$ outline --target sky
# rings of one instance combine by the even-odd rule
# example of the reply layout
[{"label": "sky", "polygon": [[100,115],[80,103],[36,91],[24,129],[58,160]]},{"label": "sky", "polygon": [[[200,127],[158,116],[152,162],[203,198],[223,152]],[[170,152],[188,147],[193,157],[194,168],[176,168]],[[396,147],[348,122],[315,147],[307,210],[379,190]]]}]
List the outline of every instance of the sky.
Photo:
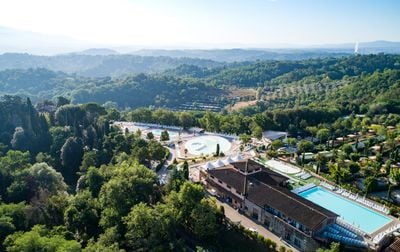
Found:
[{"label": "sky", "polygon": [[164,45],[200,46],[213,45],[272,46],[324,44],[381,40],[400,41],[400,1],[394,0],[4,0],[3,0],[0,0],[0,26],[21,30],[54,35],[60,35],[84,41],[114,45],[147,45],[151,46]]}]

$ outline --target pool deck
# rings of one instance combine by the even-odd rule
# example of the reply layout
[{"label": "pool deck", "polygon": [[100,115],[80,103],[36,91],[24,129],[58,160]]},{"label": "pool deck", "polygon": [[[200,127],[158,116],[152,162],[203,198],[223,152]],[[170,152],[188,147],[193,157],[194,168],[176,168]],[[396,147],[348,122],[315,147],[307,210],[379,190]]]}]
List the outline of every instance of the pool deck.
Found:
[{"label": "pool deck", "polygon": [[[185,144],[187,141],[197,137],[204,136],[213,136],[213,134],[209,133],[205,134],[192,134],[181,138],[181,141],[176,148],[177,152],[178,153],[177,158],[184,160],[188,160],[201,157],[203,155],[197,155],[191,154],[189,151],[185,156]],[[225,156],[228,156],[239,152],[240,145],[235,141],[235,139],[222,136],[221,136],[217,134],[217,135],[214,136],[219,136],[224,138],[229,141],[231,145],[230,149],[226,152],[224,152]],[[210,154],[206,155],[203,156],[210,156]]]},{"label": "pool deck", "polygon": [[368,234],[369,236],[373,238],[374,237],[383,232],[386,230],[387,230],[392,226],[398,224],[400,224],[400,221],[392,216],[388,215],[384,215],[387,217],[391,219],[392,221],[388,223],[372,233]]}]

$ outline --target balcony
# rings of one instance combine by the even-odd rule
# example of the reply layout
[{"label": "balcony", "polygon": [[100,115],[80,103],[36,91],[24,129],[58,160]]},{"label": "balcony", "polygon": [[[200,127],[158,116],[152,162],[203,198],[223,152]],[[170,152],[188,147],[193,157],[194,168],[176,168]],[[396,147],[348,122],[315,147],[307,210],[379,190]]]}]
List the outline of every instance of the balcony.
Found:
[{"label": "balcony", "polygon": [[283,223],[287,226],[303,234],[308,237],[312,237],[312,231],[305,229],[301,224],[300,228],[298,228],[295,221],[290,219],[286,217],[282,214],[274,209],[269,208],[263,210],[265,211],[272,215],[278,220]]}]

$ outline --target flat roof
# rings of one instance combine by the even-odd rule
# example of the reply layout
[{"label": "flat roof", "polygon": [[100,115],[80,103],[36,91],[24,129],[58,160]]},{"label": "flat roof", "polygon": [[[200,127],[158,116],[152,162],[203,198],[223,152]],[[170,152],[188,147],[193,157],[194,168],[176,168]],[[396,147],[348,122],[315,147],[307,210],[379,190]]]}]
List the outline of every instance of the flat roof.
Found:
[{"label": "flat roof", "polygon": [[266,138],[270,139],[271,140],[275,140],[280,138],[283,137],[287,136],[288,134],[287,132],[277,131],[267,130],[269,131],[264,131],[263,133],[263,137]]}]

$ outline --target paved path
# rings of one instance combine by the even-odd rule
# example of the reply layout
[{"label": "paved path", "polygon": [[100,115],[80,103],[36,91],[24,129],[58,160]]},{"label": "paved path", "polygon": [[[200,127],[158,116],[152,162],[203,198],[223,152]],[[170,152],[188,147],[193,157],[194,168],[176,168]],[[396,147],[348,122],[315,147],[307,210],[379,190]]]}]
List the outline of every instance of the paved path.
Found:
[{"label": "paved path", "polygon": [[166,183],[168,180],[169,172],[171,172],[167,169],[169,165],[173,163],[173,161],[175,158],[175,148],[165,147],[169,149],[170,154],[162,167],[157,173],[158,177],[162,183]]},{"label": "paved path", "polygon": [[257,232],[266,238],[273,240],[277,245],[278,250],[280,246],[284,246],[287,248],[285,249],[290,249],[293,251],[298,251],[297,249],[290,245],[268,230],[264,227],[258,224],[249,218],[244,215],[241,214],[226,203],[222,203],[221,201],[217,200],[217,204],[223,206],[225,210],[225,214],[227,218],[228,218],[233,222],[238,223],[236,222],[240,222],[240,224],[246,228],[251,228],[257,230]]}]

